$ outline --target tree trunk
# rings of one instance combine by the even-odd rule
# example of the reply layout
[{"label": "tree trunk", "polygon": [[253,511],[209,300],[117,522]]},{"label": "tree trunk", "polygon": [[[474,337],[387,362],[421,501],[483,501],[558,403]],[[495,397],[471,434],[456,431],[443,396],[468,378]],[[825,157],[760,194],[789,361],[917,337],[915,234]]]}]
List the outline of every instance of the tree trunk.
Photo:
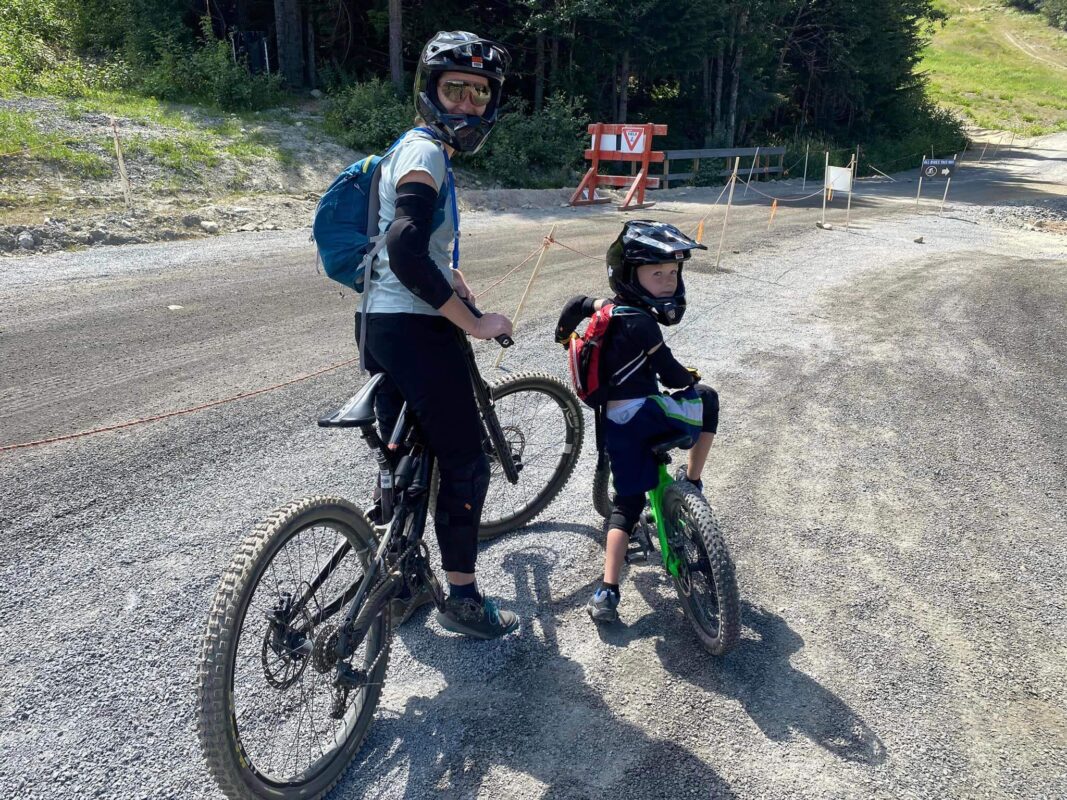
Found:
[{"label": "tree trunk", "polygon": [[304,59],[301,25],[301,13],[300,0],[274,0],[277,51],[278,55],[278,70],[290,87],[297,88],[303,85]]},{"label": "tree trunk", "polygon": [[741,12],[737,25],[736,46],[731,68],[731,86],[726,135],[727,136],[726,147],[734,147],[735,137],[737,126],[737,109],[740,74],[743,61],[744,43],[744,35],[747,21],[748,11],[746,10]]},{"label": "tree trunk", "polygon": [[723,92],[724,57],[724,41],[719,39],[715,61],[714,109],[714,136],[717,142],[721,142],[723,138],[722,102]]},{"label": "tree trunk", "polygon": [[389,20],[389,45],[390,77],[391,81],[398,91],[403,91],[402,35],[402,0],[389,0],[388,6]]},{"label": "tree trunk", "polygon": [[308,8],[308,17],[306,25],[307,48],[306,52],[307,56],[306,60],[307,64],[307,84],[314,89],[317,85],[316,58],[315,29],[314,18],[312,11]]},{"label": "tree trunk", "polygon": [[628,49],[622,53],[622,60],[619,71],[619,92],[617,122],[622,123],[627,122],[628,99],[628,87],[630,75],[630,54]]},{"label": "tree trunk", "polygon": [[559,89],[559,66],[560,44],[560,38],[557,34],[553,34],[550,38],[550,59],[549,80],[548,82],[550,91],[553,92]]},{"label": "tree trunk", "polygon": [[534,109],[539,112],[543,106],[545,82],[545,36],[544,32],[538,32],[536,36],[535,65]]}]

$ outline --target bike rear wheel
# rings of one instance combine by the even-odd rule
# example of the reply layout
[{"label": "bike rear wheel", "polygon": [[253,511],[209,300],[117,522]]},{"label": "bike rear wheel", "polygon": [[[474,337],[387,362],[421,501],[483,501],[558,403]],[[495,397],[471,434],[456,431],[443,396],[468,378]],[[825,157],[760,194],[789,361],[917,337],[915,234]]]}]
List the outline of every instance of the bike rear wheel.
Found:
[{"label": "bike rear wheel", "polygon": [[672,483],[664,491],[664,507],[669,540],[673,549],[682,562],[678,577],[673,579],[685,613],[704,648],[714,655],[723,655],[733,648],[740,635],[740,603],[733,564],[714,513],[699,490],[685,481]]},{"label": "bike rear wheel", "polygon": [[339,498],[311,497],[288,504],[260,523],[242,543],[221,580],[212,605],[198,669],[199,737],[208,768],[229,800],[319,798],[335,785],[360,747],[379,701],[390,650],[388,603],[379,603],[373,620],[360,613],[365,632],[348,663],[353,669],[366,670],[366,682],[340,696],[333,687],[336,633],[377,545],[373,530],[358,508]]}]

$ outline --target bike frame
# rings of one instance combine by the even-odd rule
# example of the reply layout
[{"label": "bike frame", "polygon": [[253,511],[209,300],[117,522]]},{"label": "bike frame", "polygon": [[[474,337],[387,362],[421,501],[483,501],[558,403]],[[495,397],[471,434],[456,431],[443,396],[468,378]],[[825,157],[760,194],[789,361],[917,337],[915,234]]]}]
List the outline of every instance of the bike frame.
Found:
[{"label": "bike frame", "polygon": [[[430,479],[435,458],[422,443],[411,415],[405,402],[387,445],[370,426],[362,432],[370,449],[376,451],[383,487],[392,498],[382,496],[387,528],[364,575],[345,591],[340,597],[310,616],[310,627],[315,627],[345,606],[350,605],[345,617],[346,624],[353,622],[370,587],[375,584],[375,577],[386,565],[386,553],[398,537],[403,537],[399,547],[407,549],[424,535],[428,507]],[[466,335],[459,332],[477,405],[494,451],[508,481],[513,484],[517,483],[521,464],[516,463],[493,411],[493,401],[489,388],[478,369],[473,350]],[[303,609],[351,547],[346,543],[340,545],[324,568],[305,590],[294,611]],[[401,444],[407,452],[395,465],[393,453]],[[410,519],[412,527],[405,532],[403,528]]]},{"label": "bike frame", "polygon": [[672,549],[668,540],[666,518],[664,507],[664,493],[667,487],[674,482],[665,465],[659,464],[659,484],[647,493],[652,516],[655,523],[663,565],[674,578],[680,578],[681,559]]}]

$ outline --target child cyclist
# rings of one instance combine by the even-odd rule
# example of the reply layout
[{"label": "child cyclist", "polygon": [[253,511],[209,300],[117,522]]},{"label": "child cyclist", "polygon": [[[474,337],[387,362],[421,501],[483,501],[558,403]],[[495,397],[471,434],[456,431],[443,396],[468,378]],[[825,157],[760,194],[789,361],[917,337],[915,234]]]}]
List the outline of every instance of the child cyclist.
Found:
[{"label": "child cyclist", "polygon": [[[616,305],[600,353],[601,374],[607,382],[606,403],[603,412],[603,442],[609,458],[616,492],[608,525],[603,578],[586,607],[595,622],[614,622],[618,617],[620,574],[631,534],[645,506],[645,492],[657,486],[659,470],[650,446],[676,434],[692,437],[686,465],[675,476],[702,489],[701,474],[717,429],[719,405],[717,391],[699,382],[699,375],[677,361],[665,343],[659,327],[678,324],[687,308],[682,268],[694,248],[707,249],[667,223],[629,220],[607,251],[607,272],[614,299],[575,296],[563,308],[555,334],[557,342],[565,343],[578,324],[608,303]],[[659,384],[678,391],[668,394],[661,392]]]}]

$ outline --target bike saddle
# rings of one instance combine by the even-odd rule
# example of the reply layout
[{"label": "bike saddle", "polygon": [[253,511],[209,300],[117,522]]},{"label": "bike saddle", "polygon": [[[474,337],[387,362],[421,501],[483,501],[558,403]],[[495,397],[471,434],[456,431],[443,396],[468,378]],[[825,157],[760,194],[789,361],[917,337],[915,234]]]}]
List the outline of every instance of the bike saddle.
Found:
[{"label": "bike saddle", "polygon": [[374,404],[374,398],[385,376],[383,372],[372,376],[364,386],[341,408],[319,419],[317,424],[322,427],[363,427],[375,423]]},{"label": "bike saddle", "polygon": [[680,435],[672,434],[651,444],[651,450],[657,457],[662,458],[666,456],[671,450],[679,448],[687,448],[691,446],[693,441],[692,437],[684,434]]}]

